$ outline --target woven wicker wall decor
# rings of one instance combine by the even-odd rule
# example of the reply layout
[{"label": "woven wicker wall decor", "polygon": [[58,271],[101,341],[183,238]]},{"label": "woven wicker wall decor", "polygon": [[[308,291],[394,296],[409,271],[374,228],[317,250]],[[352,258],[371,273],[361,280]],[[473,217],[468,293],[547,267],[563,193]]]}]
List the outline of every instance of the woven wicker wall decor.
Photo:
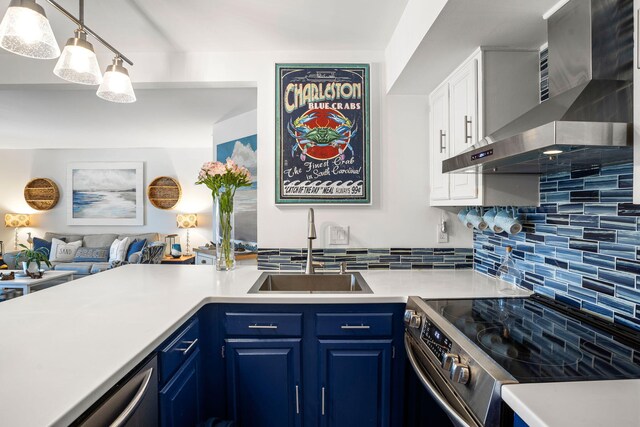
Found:
[{"label": "woven wicker wall decor", "polygon": [[173,178],[165,176],[161,176],[154,179],[149,185],[147,189],[147,196],[151,204],[156,208],[166,210],[174,208],[180,200],[182,193],[181,187],[178,181]]},{"label": "woven wicker wall decor", "polygon": [[34,209],[44,211],[52,209],[58,203],[60,195],[58,187],[53,181],[47,178],[35,178],[28,182],[24,189],[24,197],[27,204]]}]

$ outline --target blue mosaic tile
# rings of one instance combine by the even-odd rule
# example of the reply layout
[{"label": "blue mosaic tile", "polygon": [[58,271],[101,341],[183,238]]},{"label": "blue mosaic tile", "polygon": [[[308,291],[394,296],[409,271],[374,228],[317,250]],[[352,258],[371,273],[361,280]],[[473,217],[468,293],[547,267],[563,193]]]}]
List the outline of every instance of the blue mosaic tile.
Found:
[{"label": "blue mosaic tile", "polygon": [[592,167],[594,168],[575,170],[570,173],[570,176],[572,179],[598,175],[600,174],[601,170],[599,167]]},{"label": "blue mosaic tile", "polygon": [[632,302],[636,304],[640,304],[640,290],[632,289],[624,286],[616,287],[615,293],[616,297],[618,297]]},{"label": "blue mosaic tile", "polygon": [[[524,272],[521,285],[536,292],[581,308],[613,322],[640,330],[640,205],[632,205],[633,164],[626,164],[540,176],[541,208],[519,208],[525,232],[518,236],[496,236],[489,232],[474,234],[474,241],[482,241],[475,252],[474,269],[492,275],[503,260],[506,245],[514,247],[513,253],[517,266]],[[540,336],[540,342],[551,346],[559,344]],[[581,327],[575,324],[576,331]]]},{"label": "blue mosaic tile", "polygon": [[621,312],[629,315],[633,315],[635,307],[634,304],[615,298],[603,294],[599,294],[597,300],[598,304],[604,306],[613,310],[617,312]]},{"label": "blue mosaic tile", "polygon": [[636,248],[633,246],[625,245],[617,243],[599,242],[599,252],[603,254],[619,257],[630,259],[634,259],[636,254]]},{"label": "blue mosaic tile", "polygon": [[582,277],[582,287],[585,289],[589,289],[601,294],[614,295],[614,285],[611,283],[605,281],[594,279],[587,277]]},{"label": "blue mosaic tile", "polygon": [[[618,189],[618,176],[604,175],[606,176],[593,176],[589,177],[584,180],[584,190],[595,190]],[[602,192],[601,195],[602,198]]]},{"label": "blue mosaic tile", "polygon": [[598,253],[589,253],[585,252],[583,255],[583,262],[595,266],[608,268],[615,269],[615,259],[614,257]]},{"label": "blue mosaic tile", "polygon": [[623,244],[631,245],[640,246],[640,232],[636,231],[625,231],[621,230],[617,232],[617,242]]},{"label": "blue mosaic tile", "polygon": [[581,228],[573,227],[564,227],[558,226],[557,229],[557,233],[559,236],[572,237],[582,237],[582,230]]},{"label": "blue mosaic tile", "polygon": [[632,188],[633,186],[633,174],[627,174],[623,175],[619,175],[618,178],[618,187],[621,188]]},{"label": "blue mosaic tile", "polygon": [[594,215],[570,215],[570,226],[580,227],[578,226],[595,228],[599,227],[599,217]]},{"label": "blue mosaic tile", "polygon": [[635,217],[606,216],[600,216],[600,228],[606,229],[621,230],[637,230],[637,222]]},{"label": "blue mosaic tile", "polygon": [[616,215],[618,207],[617,204],[591,203],[586,203],[584,206],[584,214],[591,215]]},{"label": "blue mosaic tile", "polygon": [[582,179],[573,179],[569,180],[561,181],[557,183],[557,187],[558,191],[576,190],[580,190],[584,189],[584,180]]},{"label": "blue mosaic tile", "polygon": [[617,271],[600,268],[598,274],[598,278],[602,280],[614,283],[618,285],[633,287],[635,286],[635,276],[633,275]]},{"label": "blue mosaic tile", "polygon": [[627,202],[632,199],[632,189],[621,189],[619,190],[605,190],[601,191],[600,197],[600,201],[605,202]]},{"label": "blue mosaic tile", "polygon": [[585,228],[583,234],[583,239],[586,240],[598,241],[611,242],[616,242],[616,231],[610,230],[599,229],[589,228]]},{"label": "blue mosaic tile", "polygon": [[[473,268],[474,253],[472,248],[332,248],[317,248],[313,250],[314,260],[325,263],[325,270],[337,270],[342,262],[346,262],[348,270],[391,269],[397,270],[445,268],[454,269],[460,269]],[[306,262],[306,249],[300,248],[265,248],[258,251],[258,270],[267,270],[302,271]]]}]

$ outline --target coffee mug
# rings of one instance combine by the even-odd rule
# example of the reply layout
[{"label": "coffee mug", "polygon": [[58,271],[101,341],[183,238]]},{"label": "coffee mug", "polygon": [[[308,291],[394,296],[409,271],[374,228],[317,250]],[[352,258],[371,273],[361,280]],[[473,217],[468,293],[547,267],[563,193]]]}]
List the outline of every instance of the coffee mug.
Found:
[{"label": "coffee mug", "polygon": [[468,207],[461,209],[458,214],[458,218],[462,224],[463,223],[466,227],[466,217],[470,211],[470,208]]},{"label": "coffee mug", "polygon": [[522,225],[518,219],[516,214],[515,209],[508,209],[503,210],[496,214],[494,221],[495,226],[496,226],[507,232],[509,234],[516,234],[522,231]]},{"label": "coffee mug", "polygon": [[477,209],[469,211],[466,217],[466,224],[467,228],[474,228],[481,231],[487,229],[487,224],[482,217],[481,212]]},{"label": "coffee mug", "polygon": [[503,230],[495,224],[495,218],[499,211],[498,209],[494,207],[489,210],[484,214],[483,218],[487,224],[487,228],[492,231],[496,233],[501,233]]}]

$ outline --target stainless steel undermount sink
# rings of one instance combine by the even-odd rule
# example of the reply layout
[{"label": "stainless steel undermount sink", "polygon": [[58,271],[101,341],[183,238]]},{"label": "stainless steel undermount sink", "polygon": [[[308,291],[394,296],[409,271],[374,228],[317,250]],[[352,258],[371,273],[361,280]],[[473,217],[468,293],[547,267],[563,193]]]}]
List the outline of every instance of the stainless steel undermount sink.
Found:
[{"label": "stainless steel undermount sink", "polygon": [[348,273],[344,274],[330,273],[316,273],[312,274],[290,273],[263,273],[247,293],[353,293],[367,294],[373,293],[368,285],[360,273]]}]

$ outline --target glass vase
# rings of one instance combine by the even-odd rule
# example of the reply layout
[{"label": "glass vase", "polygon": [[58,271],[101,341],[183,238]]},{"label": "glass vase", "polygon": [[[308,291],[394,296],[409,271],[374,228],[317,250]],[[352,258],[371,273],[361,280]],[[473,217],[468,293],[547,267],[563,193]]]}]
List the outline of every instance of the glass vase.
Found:
[{"label": "glass vase", "polygon": [[234,196],[232,191],[223,189],[218,196],[214,198],[215,208],[215,233],[216,255],[216,269],[219,271],[226,271],[233,270],[236,266],[234,247],[235,234],[234,215]]}]

